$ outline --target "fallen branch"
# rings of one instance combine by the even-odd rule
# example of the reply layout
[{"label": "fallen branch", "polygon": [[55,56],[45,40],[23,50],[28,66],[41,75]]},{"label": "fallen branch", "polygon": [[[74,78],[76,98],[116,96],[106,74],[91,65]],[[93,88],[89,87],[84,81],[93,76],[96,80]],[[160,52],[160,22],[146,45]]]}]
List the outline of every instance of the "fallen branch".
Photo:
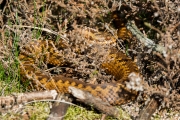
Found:
[{"label": "fallen branch", "polygon": [[38,100],[51,100],[49,99],[54,100],[56,98],[57,94],[58,93],[54,90],[50,90],[52,91],[45,91],[37,92],[25,93],[21,93],[15,94],[10,96],[0,97],[0,112],[3,109],[7,109],[11,108],[16,105],[21,104],[22,104],[33,101]]},{"label": "fallen branch", "polygon": [[71,87],[68,88],[70,93],[72,93],[73,96],[79,99],[77,100],[80,101],[88,105],[90,105],[99,110],[103,113],[108,114],[106,115],[112,116],[119,119],[127,119],[127,120],[131,118],[124,112],[125,111],[120,110],[113,106],[112,106],[108,103],[102,101],[101,99],[94,96],[88,92],[84,91],[81,90],[74,87],[69,86]]},{"label": "fallen branch", "polygon": [[131,31],[132,34],[143,44],[145,44],[143,45],[153,50],[157,51],[161,53],[165,56],[166,56],[167,51],[165,47],[161,46],[162,45],[155,44],[155,42],[148,38],[143,35],[137,27],[134,22],[130,21],[128,21],[128,23],[126,25],[128,30]]},{"label": "fallen branch", "polygon": [[157,110],[160,104],[159,100],[155,98],[151,98],[147,105],[140,111],[140,114],[138,118],[136,119],[139,120],[150,120],[152,115],[153,115],[154,112],[155,114],[156,108]]}]

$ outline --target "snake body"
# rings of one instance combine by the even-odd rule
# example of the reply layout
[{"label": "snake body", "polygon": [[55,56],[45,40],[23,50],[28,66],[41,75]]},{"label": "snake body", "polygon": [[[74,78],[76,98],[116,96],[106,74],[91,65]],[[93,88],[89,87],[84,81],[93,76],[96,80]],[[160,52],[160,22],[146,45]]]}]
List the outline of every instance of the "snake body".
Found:
[{"label": "snake body", "polygon": [[124,83],[124,81],[128,81],[128,76],[131,72],[135,72],[138,73],[138,69],[135,63],[128,57],[124,54],[125,53],[115,51],[115,50],[110,53],[109,57],[114,59],[110,61],[108,61],[102,64],[101,67],[106,70],[107,73],[113,75],[118,81],[114,83],[97,84],[97,85],[93,84],[89,84],[75,79],[65,77],[61,75],[54,76],[50,76],[47,72],[44,72],[37,67],[39,65],[44,63],[49,63],[57,66],[61,66],[65,64],[64,56],[60,53],[59,53],[57,49],[59,49],[63,50],[64,46],[63,42],[60,41],[55,47],[55,42],[50,40],[46,41],[40,40],[36,40],[38,41],[31,42],[27,45],[21,48],[21,51],[19,55],[20,65],[20,73],[22,77],[22,81],[25,82],[28,78],[31,81],[33,86],[38,90],[42,88],[50,90],[54,89],[58,92],[65,93],[69,93],[68,91],[68,87],[71,86],[78,88],[82,90],[90,92],[93,95],[100,98],[105,102],[107,102],[112,105],[119,105],[127,103],[133,100],[137,97],[138,93],[138,92],[134,90],[128,89]]}]

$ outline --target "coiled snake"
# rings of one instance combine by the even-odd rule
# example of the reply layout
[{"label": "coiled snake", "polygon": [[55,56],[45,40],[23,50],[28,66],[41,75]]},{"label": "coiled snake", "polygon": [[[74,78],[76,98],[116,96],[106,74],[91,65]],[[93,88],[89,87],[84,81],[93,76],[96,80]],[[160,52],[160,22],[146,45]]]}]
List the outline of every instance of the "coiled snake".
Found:
[{"label": "coiled snake", "polygon": [[[41,63],[37,63],[37,61],[43,61],[50,64],[57,66],[62,66],[66,61],[65,62],[63,55],[56,49],[60,49],[63,50],[64,46],[63,42],[61,41],[55,46],[55,42],[50,40],[49,41],[37,40],[38,41],[31,42],[27,45],[21,48],[21,51],[19,55],[20,65],[20,73],[22,77],[22,81],[26,83],[26,79],[30,79],[33,84],[32,85],[37,89],[44,88],[50,90],[54,89],[60,92],[64,93],[68,93],[68,87],[71,86],[90,92],[93,95],[100,98],[104,101],[109,103],[112,105],[118,105],[127,103],[133,100],[137,97],[139,91],[128,89],[126,86],[124,81],[128,81],[128,75],[133,72],[138,73],[138,69],[135,63],[128,57],[123,53],[111,50],[113,51],[108,56],[114,59],[106,62],[105,62],[101,65],[103,69],[106,69],[106,72],[114,76],[118,81],[115,83],[97,84],[99,85],[92,84],[88,84],[75,79],[69,78],[59,75],[55,76],[51,76],[48,74],[40,70],[36,67],[37,65]],[[96,35],[94,35],[93,38],[94,39]]]}]

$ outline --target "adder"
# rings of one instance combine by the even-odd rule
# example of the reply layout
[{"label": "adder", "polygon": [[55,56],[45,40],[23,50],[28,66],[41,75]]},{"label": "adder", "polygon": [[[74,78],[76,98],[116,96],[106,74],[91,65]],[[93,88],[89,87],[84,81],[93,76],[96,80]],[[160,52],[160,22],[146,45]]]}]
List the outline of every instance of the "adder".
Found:
[{"label": "adder", "polygon": [[[58,92],[65,93],[69,93],[68,88],[69,86],[73,86],[82,90],[90,92],[90,93],[96,97],[100,98],[105,102],[107,102],[112,105],[119,105],[124,104],[136,99],[138,92],[139,91],[128,87],[126,83],[130,82],[128,78],[129,74],[133,72],[135,73],[139,73],[138,67],[137,66],[127,55],[122,52],[115,49],[110,52],[108,56],[113,59],[109,61],[105,62],[101,64],[101,68],[104,69],[109,74],[113,75],[117,81],[118,82],[113,83],[97,84],[91,84],[87,83],[71,78],[66,77],[61,75],[54,76],[50,76],[49,74],[44,72],[38,68],[36,67],[38,66],[37,61],[42,61],[56,66],[60,66],[64,65],[67,61],[65,61],[64,57],[58,50],[64,51],[63,50],[65,47],[64,43],[61,41],[58,42],[58,44],[51,40],[36,40],[38,41],[33,41],[21,48],[21,51],[19,55],[20,65],[20,72],[22,80],[25,83],[29,79],[33,86],[38,90],[42,88],[50,90],[54,89]],[[99,41],[99,38],[104,39],[105,41],[110,38],[101,33],[95,34],[85,30],[85,34],[90,36],[91,40],[97,42]],[[112,42],[114,42],[116,38],[113,38]]]}]

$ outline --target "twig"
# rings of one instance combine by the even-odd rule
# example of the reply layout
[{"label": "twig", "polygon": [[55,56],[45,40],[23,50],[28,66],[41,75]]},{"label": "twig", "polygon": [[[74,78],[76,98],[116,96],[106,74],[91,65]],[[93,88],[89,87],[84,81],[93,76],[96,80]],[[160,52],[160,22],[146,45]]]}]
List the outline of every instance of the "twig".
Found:
[{"label": "twig", "polygon": [[178,22],[178,23],[174,25],[174,26],[170,31],[171,35],[174,31],[174,30],[180,26],[180,22]]},{"label": "twig", "polygon": [[[67,40],[67,38],[62,35],[61,35],[57,32],[50,30],[46,28],[36,27],[28,26],[18,25],[14,25],[12,26],[13,28],[16,27],[24,28],[22,27],[26,28],[30,28],[40,30],[45,31],[52,34],[53,34],[58,36],[59,34],[60,36],[63,40]],[[6,25],[4,26],[6,27],[14,32],[15,32],[14,29],[13,30],[10,26]]]},{"label": "twig", "polygon": [[144,21],[144,25],[150,28],[151,29],[155,30],[156,31],[162,36],[163,34],[161,31],[149,23],[145,22]]}]

